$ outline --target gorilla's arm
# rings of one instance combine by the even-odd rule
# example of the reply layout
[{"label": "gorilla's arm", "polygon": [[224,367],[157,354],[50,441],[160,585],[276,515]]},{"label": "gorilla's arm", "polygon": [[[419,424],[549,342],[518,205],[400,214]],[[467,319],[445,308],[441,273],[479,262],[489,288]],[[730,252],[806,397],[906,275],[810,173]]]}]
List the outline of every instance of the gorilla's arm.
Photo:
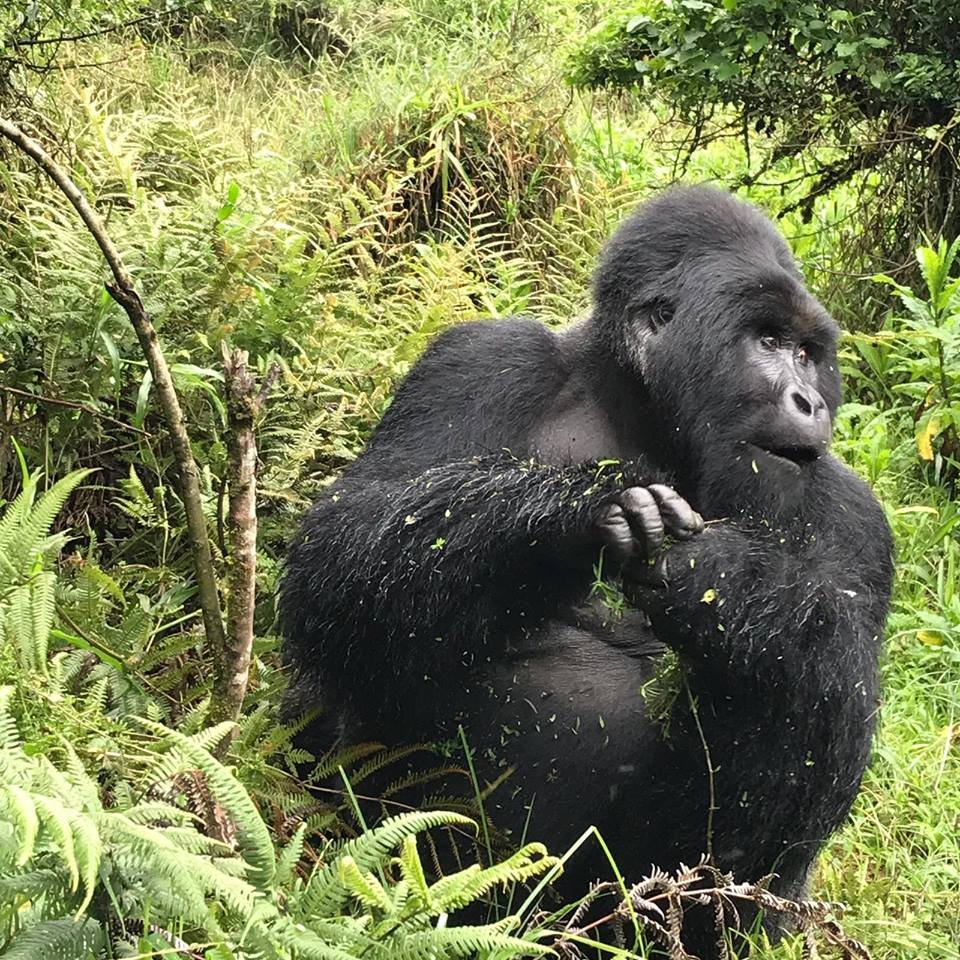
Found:
[{"label": "gorilla's arm", "polygon": [[[590,526],[593,500],[601,494],[592,469],[538,467],[514,458],[533,454],[530,439],[546,404],[562,389],[568,372],[554,336],[541,324],[515,319],[494,324],[482,322],[453,327],[438,338],[409,372],[359,460],[311,508],[289,550],[281,589],[280,614],[287,660],[303,671],[336,678],[365,691],[397,689],[396,675],[437,674],[440,667],[482,654],[491,636],[500,640],[521,613],[530,624],[590,580],[569,554],[570,544]],[[577,587],[570,585],[576,567]]]},{"label": "gorilla's arm", "polygon": [[682,538],[702,530],[702,520],[645,464],[610,461],[550,466],[525,458],[537,455],[533,438],[544,417],[555,416],[571,374],[569,359],[548,329],[531,321],[511,320],[455,327],[436,340],[406,378],[362,456],[310,510],[288,552],[279,603],[286,658],[302,672],[338,678],[365,694],[401,689],[395,678],[440,677],[444,668],[495,655],[529,629],[574,607],[590,590],[593,566],[603,546],[606,572],[616,569],[627,557],[656,552],[665,533]]},{"label": "gorilla's arm", "polygon": [[599,551],[598,513],[627,482],[621,468],[598,469],[597,464],[559,467],[523,462],[505,454],[453,461],[428,469],[413,479],[377,479],[349,474],[315,504],[290,549],[281,597],[281,619],[295,663],[375,683],[377,674],[433,673],[450,664],[492,654],[518,632],[517,624],[532,626],[562,605],[570,605],[589,590],[591,563]]},{"label": "gorilla's arm", "polygon": [[[881,509],[860,481],[839,467],[829,469],[822,493],[830,523],[808,523],[801,537],[784,536],[769,528],[751,529],[728,520],[709,525],[699,538],[669,548],[665,566],[654,579],[645,575],[627,583],[627,595],[649,614],[657,637],[703,667],[701,674],[726,685],[735,676],[744,688],[769,691],[771,686],[803,684],[803,671],[817,672],[817,660],[840,663],[863,657],[878,644],[886,614],[892,578],[892,543]],[[824,643],[837,645],[833,651],[821,649]]]}]

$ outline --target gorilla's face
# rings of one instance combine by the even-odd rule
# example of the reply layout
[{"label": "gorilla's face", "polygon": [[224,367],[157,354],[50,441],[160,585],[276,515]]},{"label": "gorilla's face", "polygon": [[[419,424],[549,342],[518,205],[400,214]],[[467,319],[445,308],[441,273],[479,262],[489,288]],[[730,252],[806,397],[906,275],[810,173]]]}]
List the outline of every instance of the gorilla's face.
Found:
[{"label": "gorilla's face", "polygon": [[732,495],[738,503],[756,501],[766,480],[774,481],[779,496],[827,451],[841,391],[836,358],[837,326],[820,304],[806,291],[796,274],[769,257],[712,254],[687,267],[670,306],[660,304],[642,336],[644,382],[664,430],[664,440],[681,460],[704,497],[708,488],[724,489],[725,511]]},{"label": "gorilla's face", "polygon": [[827,448],[841,391],[836,359],[837,325],[806,288],[783,237],[759,210],[718,189],[689,188],[667,192],[647,203],[623,223],[606,246],[594,278],[593,328],[601,347],[641,388],[645,432],[659,439],[665,465],[678,468],[677,484],[701,512],[744,510],[756,505],[767,513],[789,505]]}]

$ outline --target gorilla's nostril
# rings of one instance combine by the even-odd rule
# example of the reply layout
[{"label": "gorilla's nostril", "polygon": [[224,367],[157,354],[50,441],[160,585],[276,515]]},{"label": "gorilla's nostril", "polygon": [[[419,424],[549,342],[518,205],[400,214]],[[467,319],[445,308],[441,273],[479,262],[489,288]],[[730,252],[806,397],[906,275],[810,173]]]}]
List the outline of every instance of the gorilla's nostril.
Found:
[{"label": "gorilla's nostril", "polygon": [[813,408],[808,399],[799,392],[795,391],[792,395],[792,398],[799,411],[805,416],[811,416],[813,412]]}]

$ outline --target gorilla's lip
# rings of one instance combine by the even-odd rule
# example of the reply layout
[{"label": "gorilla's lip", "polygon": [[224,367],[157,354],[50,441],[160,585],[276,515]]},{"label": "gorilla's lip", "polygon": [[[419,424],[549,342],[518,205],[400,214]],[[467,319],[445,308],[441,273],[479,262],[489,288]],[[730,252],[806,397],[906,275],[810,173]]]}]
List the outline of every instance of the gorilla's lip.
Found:
[{"label": "gorilla's lip", "polygon": [[818,460],[822,454],[821,450],[815,447],[802,445],[791,445],[772,447],[757,444],[756,447],[764,453],[778,460],[787,462],[796,467],[802,467]]}]

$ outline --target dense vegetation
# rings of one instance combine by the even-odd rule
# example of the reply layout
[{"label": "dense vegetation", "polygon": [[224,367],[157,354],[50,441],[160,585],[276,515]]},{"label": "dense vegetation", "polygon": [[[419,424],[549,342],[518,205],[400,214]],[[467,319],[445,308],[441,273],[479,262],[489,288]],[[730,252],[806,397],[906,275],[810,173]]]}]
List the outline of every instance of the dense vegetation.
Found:
[{"label": "dense vegetation", "polygon": [[851,268],[869,269],[870,262],[903,270],[914,231],[958,233],[956,139],[954,120],[960,101],[958,9],[951,0],[809,2],[805,0],[713,0],[673,3],[668,0],[640,0],[619,11],[594,32],[573,59],[571,76],[578,85],[638,88],[663,96],[690,125],[689,150],[720,136],[740,136],[749,149],[751,132],[763,133],[773,146],[748,156],[740,177],[744,184],[782,176],[802,184],[800,196],[790,204],[811,218],[815,201],[856,180],[859,204],[851,216],[864,232],[864,243],[852,244],[845,258]]},{"label": "dense vegetation", "polygon": [[[833,447],[882,497],[897,539],[899,572],[884,669],[886,695],[875,756],[851,823],[831,842],[813,886],[816,896],[849,904],[842,924],[879,958],[960,958],[960,515],[955,498],[960,462],[960,266],[941,187],[955,185],[956,37],[948,4],[683,2],[612,12],[607,6],[507,0],[283,0],[160,5],[16,1],[0,10],[0,113],[42,140],[100,211],[157,326],[185,411],[219,578],[229,577],[228,439],[221,345],[244,348],[262,379],[275,363],[281,374],[257,422],[260,457],[258,583],[253,670],[239,730],[208,723],[213,652],[204,644],[175,460],[154,385],[128,318],[102,287],[107,274],[95,242],[63,197],[25,156],[0,139],[0,496],[0,953],[10,957],[420,957],[533,955],[565,923],[526,893],[555,863],[539,846],[499,851],[495,834],[481,829],[478,856],[501,865],[432,878],[434,847],[483,811],[483,785],[471,783],[469,757],[458,745],[437,761],[437,776],[460,770],[463,793],[435,798],[445,813],[408,814],[365,833],[364,778],[398,759],[377,748],[314,759],[323,790],[308,791],[292,773],[312,760],[289,746],[296,729],[276,719],[282,687],[272,602],[285,536],[313,493],[355,456],[400,378],[435,333],[451,323],[524,311],[556,325],[585,309],[587,280],[600,243],[634,202],[676,177],[723,182],[777,214],[811,282],[849,331],[842,350],[847,395]],[[870,148],[872,124],[910,123],[895,181],[900,194],[860,215],[862,197],[891,182],[891,170],[859,162],[830,182],[830,166]],[[456,930],[436,918],[489,893],[524,922]],[[803,37],[805,118],[790,64]],[[851,248],[865,265],[887,278],[850,275]],[[645,60],[643,93],[623,74]],[[383,810],[396,814],[406,784],[397,783]],[[801,957],[800,941],[759,955]],[[914,8],[922,30],[897,19],[900,6]]]}]

